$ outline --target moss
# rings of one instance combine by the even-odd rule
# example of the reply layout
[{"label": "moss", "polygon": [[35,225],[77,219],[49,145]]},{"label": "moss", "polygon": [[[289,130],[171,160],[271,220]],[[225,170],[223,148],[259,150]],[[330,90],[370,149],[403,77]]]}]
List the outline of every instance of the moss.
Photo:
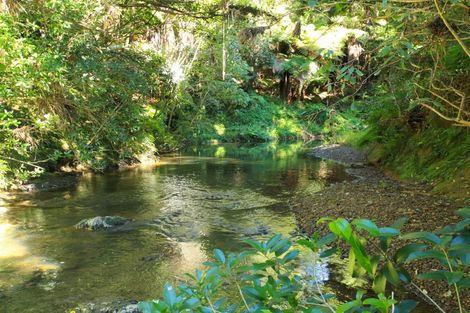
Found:
[{"label": "moss", "polygon": [[372,163],[378,163],[395,172],[403,179],[410,179],[434,184],[436,190],[440,192],[452,193],[452,189],[459,192],[453,193],[468,197],[465,190],[461,185],[467,185],[470,180],[470,137],[467,130],[442,124],[440,120],[436,120],[433,116],[428,116],[424,128],[418,130],[403,126],[397,127],[392,124],[384,127],[378,124],[374,124],[366,130],[352,137],[355,145],[368,149],[368,160]]}]

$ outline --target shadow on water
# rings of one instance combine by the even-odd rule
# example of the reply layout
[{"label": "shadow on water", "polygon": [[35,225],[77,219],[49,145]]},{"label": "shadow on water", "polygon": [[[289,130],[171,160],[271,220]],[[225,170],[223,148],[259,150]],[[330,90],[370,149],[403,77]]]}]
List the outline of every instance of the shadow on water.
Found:
[{"label": "shadow on water", "polygon": [[[215,247],[228,251],[236,251],[247,247],[241,242],[245,238],[265,238],[274,233],[290,234],[296,230],[295,220],[286,203],[297,192],[315,192],[330,183],[349,179],[342,166],[312,159],[305,155],[305,147],[299,143],[284,145],[269,144],[253,147],[230,145],[195,148],[183,153],[162,158],[161,163],[154,167],[140,167],[127,171],[98,175],[88,174],[83,176],[77,185],[64,190],[3,196],[0,208],[0,312],[61,312],[80,303],[111,301],[117,299],[146,299],[158,296],[165,281],[174,281],[185,272],[191,272],[212,256]],[[126,217],[132,222],[115,230],[94,232],[75,229],[74,225],[83,219],[106,215]]]}]

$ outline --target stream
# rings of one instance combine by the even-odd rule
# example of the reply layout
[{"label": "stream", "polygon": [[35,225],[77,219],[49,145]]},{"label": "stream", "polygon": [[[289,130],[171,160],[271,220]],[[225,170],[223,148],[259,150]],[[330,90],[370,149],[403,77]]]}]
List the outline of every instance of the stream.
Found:
[{"label": "stream", "polygon": [[[342,166],[307,156],[306,147],[299,143],[278,145],[270,144],[249,147],[232,145],[212,146],[192,149],[181,154],[163,157],[157,166],[140,166],[128,170],[103,174],[85,174],[76,185],[56,191],[10,194],[4,196],[0,203],[0,312],[65,312],[81,304],[122,300],[144,300],[158,297],[165,282],[176,280],[186,272],[191,272],[212,257],[215,247],[227,251],[238,251],[246,247],[242,241],[246,238],[264,239],[275,233],[291,234],[296,231],[295,218],[288,205],[288,200],[298,192],[316,192],[326,185],[350,178]],[[102,231],[77,230],[74,226],[78,221],[96,216],[119,216],[132,220],[124,227]]]}]

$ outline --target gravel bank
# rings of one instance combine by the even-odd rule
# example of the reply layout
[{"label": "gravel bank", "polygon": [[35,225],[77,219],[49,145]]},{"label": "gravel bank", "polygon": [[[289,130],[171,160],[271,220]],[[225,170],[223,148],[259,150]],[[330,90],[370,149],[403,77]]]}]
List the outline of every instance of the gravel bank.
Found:
[{"label": "gravel bank", "polygon": [[[433,194],[431,186],[398,181],[386,175],[380,169],[366,165],[365,156],[360,152],[348,147],[337,145],[331,146],[321,146],[312,151],[312,156],[333,160],[344,164],[353,165],[347,171],[357,179],[350,181],[334,184],[318,192],[301,196],[295,199],[292,203],[299,227],[303,231],[310,233],[316,230],[324,233],[326,226],[317,226],[316,221],[322,217],[343,217],[348,219],[363,218],[374,220],[380,226],[388,225],[397,219],[404,216],[408,217],[410,221],[403,227],[403,232],[420,231],[424,230],[431,231],[446,225],[459,221],[459,217],[454,214],[455,210],[465,205]],[[448,295],[449,285],[419,281],[419,285],[426,290],[447,309],[452,309],[451,303],[456,302]],[[417,270],[421,272],[436,268],[436,264],[423,262],[410,269],[412,273]],[[470,308],[470,300],[468,296],[464,301],[466,309]]]}]

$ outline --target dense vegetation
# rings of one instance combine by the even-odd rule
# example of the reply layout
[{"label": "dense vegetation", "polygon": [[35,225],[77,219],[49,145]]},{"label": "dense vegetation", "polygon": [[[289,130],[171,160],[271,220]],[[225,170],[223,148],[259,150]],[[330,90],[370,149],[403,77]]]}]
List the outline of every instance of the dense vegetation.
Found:
[{"label": "dense vegetation", "polygon": [[[201,1],[163,0],[1,0],[0,5],[0,189],[12,188],[47,171],[104,171],[126,164],[151,160],[158,154],[176,150],[187,145],[220,142],[259,142],[297,139],[347,143],[367,150],[370,161],[392,168],[401,176],[435,183],[441,190],[468,195],[470,176],[470,99],[470,2],[465,0],[326,1],[304,0],[213,0]],[[163,300],[139,304],[144,311],[155,312],[385,312],[407,312],[415,308],[412,301],[398,302],[387,287],[398,289],[404,284],[412,284],[412,276],[406,270],[406,262],[430,258],[441,264],[442,270],[420,274],[417,278],[442,280],[453,286],[458,311],[465,312],[460,299],[469,292],[468,227],[470,220],[468,208],[459,211],[464,221],[432,233],[414,233],[401,236],[404,240],[419,239],[391,252],[391,238],[400,236],[399,224],[381,228],[367,220],[348,221],[340,219],[329,222],[331,234],[297,242],[324,256],[340,253],[338,247],[322,250],[327,245],[349,246],[350,273],[367,280],[375,293],[366,299],[360,291],[355,300],[345,303],[331,302],[332,296],[317,290],[311,295],[295,274],[292,262],[300,252],[291,249],[291,241],[276,236],[266,242],[248,242],[265,260],[253,264],[245,262],[251,252],[227,256],[220,250],[215,251],[216,263],[210,263],[208,271],[198,271],[191,286],[166,287]],[[225,301],[219,293],[221,287],[240,296],[239,305]]]},{"label": "dense vegetation", "polygon": [[469,5],[464,1],[331,2],[327,1],[261,1],[255,4],[248,1],[90,1],[11,1],[3,0],[0,14],[0,126],[1,146],[0,159],[1,187],[6,188],[48,170],[71,169],[103,171],[122,162],[133,162],[192,143],[216,141],[268,141],[299,138],[310,140],[319,135],[330,141],[347,141],[371,148],[371,160],[394,167],[404,176],[449,182],[461,173],[468,178],[469,113]]}]

